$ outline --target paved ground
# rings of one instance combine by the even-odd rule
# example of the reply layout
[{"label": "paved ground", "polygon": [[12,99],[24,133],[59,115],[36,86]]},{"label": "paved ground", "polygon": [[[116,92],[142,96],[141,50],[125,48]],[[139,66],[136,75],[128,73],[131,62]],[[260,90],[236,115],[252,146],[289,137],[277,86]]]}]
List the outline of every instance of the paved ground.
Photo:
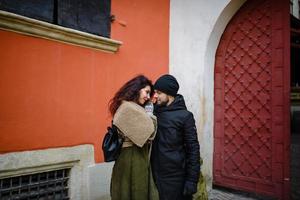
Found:
[{"label": "paved ground", "polygon": [[300,189],[299,191],[300,185],[300,172],[299,174],[300,168],[300,134],[293,134],[291,138],[291,172],[290,170],[291,176],[291,200],[299,200],[300,198]]},{"label": "paved ground", "polygon": [[225,189],[217,188],[219,189],[214,189],[210,191],[209,196],[209,200],[274,200],[273,198],[261,196],[244,192],[237,191]]}]

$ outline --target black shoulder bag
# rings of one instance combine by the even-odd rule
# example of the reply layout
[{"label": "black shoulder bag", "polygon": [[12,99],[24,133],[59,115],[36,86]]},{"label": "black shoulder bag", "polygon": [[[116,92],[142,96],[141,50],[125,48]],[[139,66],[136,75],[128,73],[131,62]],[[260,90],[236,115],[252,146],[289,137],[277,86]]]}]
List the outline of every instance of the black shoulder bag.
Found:
[{"label": "black shoulder bag", "polygon": [[112,123],[111,127],[107,127],[107,132],[104,137],[102,144],[102,148],[104,155],[104,161],[107,162],[115,161],[118,157],[120,153],[124,139],[124,138],[119,135],[118,132],[118,128],[114,125]]}]

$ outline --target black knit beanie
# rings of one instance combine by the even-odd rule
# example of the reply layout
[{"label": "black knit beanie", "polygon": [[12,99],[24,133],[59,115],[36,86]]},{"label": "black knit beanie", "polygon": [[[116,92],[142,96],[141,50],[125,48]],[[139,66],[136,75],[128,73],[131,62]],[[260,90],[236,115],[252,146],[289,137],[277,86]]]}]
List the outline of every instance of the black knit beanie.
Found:
[{"label": "black knit beanie", "polygon": [[155,82],[154,87],[155,90],[158,90],[167,94],[175,97],[179,89],[179,85],[175,77],[171,75],[167,74],[162,76]]}]

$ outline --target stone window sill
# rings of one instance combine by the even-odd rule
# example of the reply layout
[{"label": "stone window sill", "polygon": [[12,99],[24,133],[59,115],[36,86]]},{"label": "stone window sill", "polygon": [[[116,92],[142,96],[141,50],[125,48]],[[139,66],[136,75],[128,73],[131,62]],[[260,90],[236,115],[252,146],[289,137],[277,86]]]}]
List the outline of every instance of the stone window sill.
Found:
[{"label": "stone window sill", "polygon": [[7,30],[23,34],[57,41],[70,44],[104,51],[113,53],[117,52],[122,42],[99,36],[83,32],[68,28],[63,27],[49,23],[37,20],[0,10],[0,29]]}]

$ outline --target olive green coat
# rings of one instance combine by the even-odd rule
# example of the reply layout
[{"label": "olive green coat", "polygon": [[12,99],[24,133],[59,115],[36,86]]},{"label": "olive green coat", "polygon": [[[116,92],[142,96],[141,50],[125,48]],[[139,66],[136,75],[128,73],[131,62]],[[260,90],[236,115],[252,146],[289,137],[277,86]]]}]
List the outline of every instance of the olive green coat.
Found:
[{"label": "olive green coat", "polygon": [[154,184],[149,161],[149,145],[147,144],[141,148],[135,145],[130,147],[123,148],[119,157],[115,163],[113,170],[111,184],[111,196],[112,200],[157,200],[159,199],[157,190]]},{"label": "olive green coat", "polygon": [[115,162],[113,169],[111,183],[111,196],[112,200],[159,200],[158,192],[154,183],[151,171],[150,158],[149,152],[150,152],[151,141],[154,137],[156,132],[156,118],[150,117],[142,107],[132,102],[124,101],[118,109],[114,117],[113,122],[121,132],[125,139],[120,155]]}]

